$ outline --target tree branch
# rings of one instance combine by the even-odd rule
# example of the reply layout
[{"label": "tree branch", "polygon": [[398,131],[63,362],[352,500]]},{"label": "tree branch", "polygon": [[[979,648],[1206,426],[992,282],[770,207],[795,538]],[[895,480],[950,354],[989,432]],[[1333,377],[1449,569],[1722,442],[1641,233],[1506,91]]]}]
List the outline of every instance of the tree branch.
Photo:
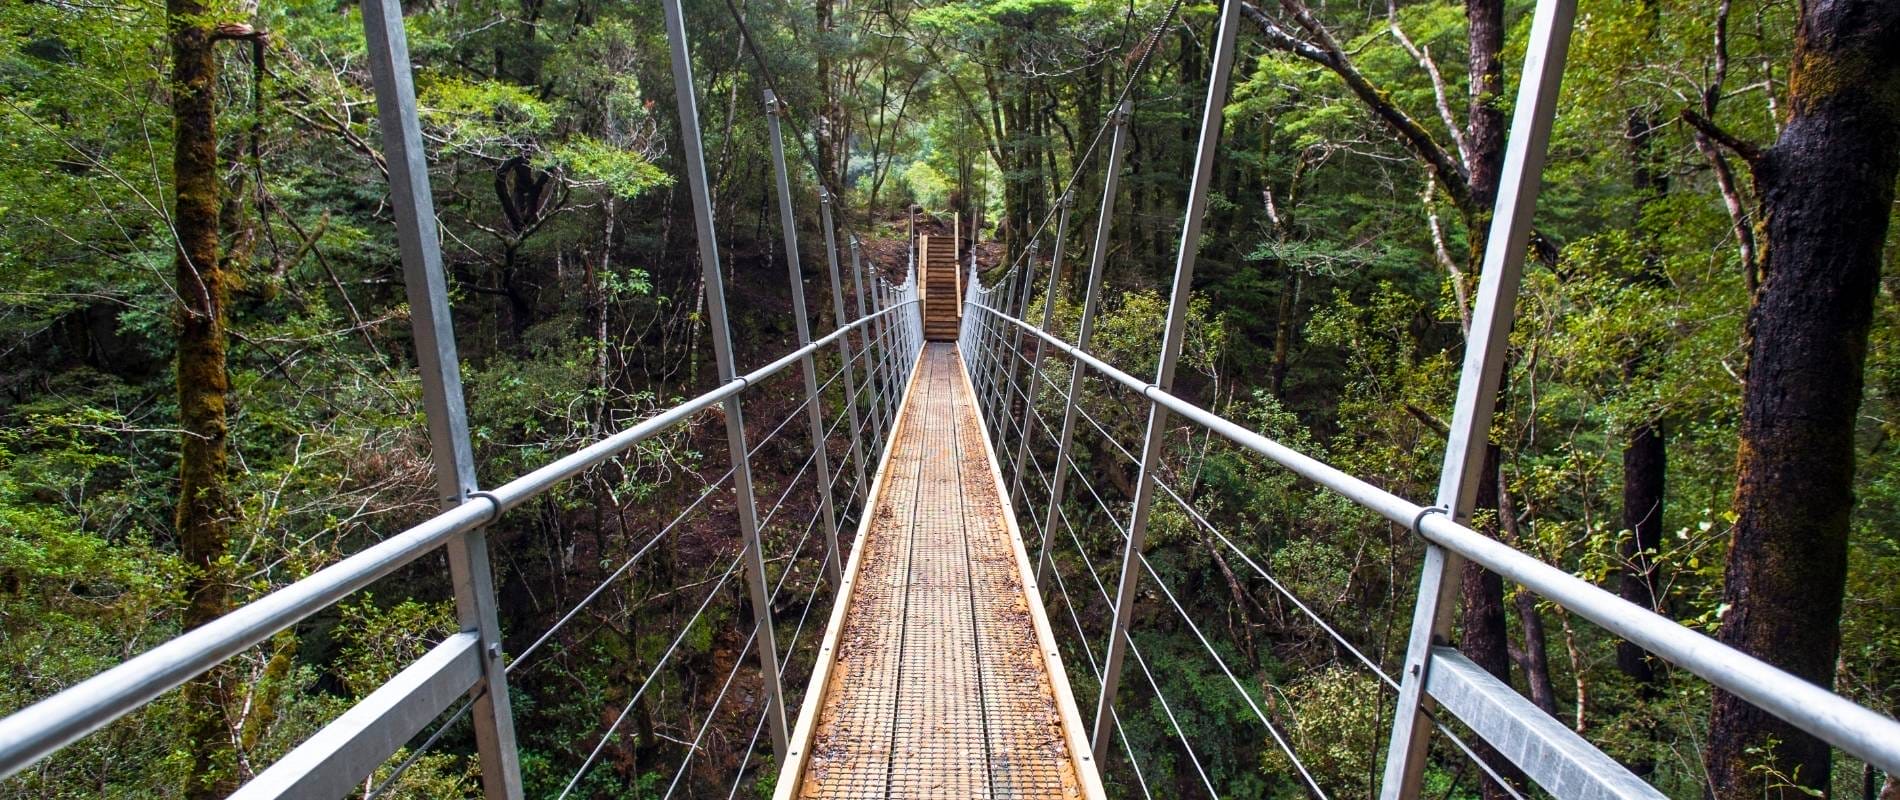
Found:
[{"label": "tree branch", "polygon": [[1414,117],[1391,102],[1389,95],[1364,76],[1298,0],[1280,0],[1308,31],[1318,31],[1322,39],[1316,42],[1298,38],[1251,3],[1241,2],[1241,12],[1257,25],[1268,44],[1326,67],[1342,79],[1352,93],[1391,129],[1424,164],[1436,182],[1463,216],[1470,218],[1481,210],[1474,207],[1467,174],[1462,163],[1434,139]]},{"label": "tree branch", "polygon": [[1753,168],[1758,164],[1763,155],[1760,148],[1731,134],[1693,109],[1684,108],[1680,115],[1683,120],[1699,132],[1713,141],[1729,149]]}]

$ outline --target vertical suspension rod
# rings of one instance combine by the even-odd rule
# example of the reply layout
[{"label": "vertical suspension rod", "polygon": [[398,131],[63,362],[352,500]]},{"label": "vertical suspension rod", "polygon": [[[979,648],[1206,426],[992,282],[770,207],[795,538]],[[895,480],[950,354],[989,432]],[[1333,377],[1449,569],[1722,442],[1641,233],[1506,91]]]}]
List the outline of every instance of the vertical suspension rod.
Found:
[{"label": "vertical suspension rod", "polygon": [[[1089,346],[1101,289],[1122,163],[1125,155],[1125,140],[1132,113],[1131,103],[1125,99],[1114,112],[1114,127],[1096,228],[1090,258],[1090,265],[1076,343],[1078,349],[1086,351]],[[1085,372],[1081,364],[1072,364],[1050,495],[1042,529],[1042,539],[1038,555],[1036,578],[1039,587],[1047,582],[1051,536],[1065,493],[1069,455],[1076,419],[1076,406]]]},{"label": "vertical suspension rod", "polygon": [[[432,196],[400,3],[391,0],[367,0],[363,4],[363,22],[396,223],[440,501],[445,508],[460,505],[479,493]],[[473,721],[484,796],[488,800],[519,800],[523,794],[485,526],[449,539],[446,545],[459,628],[478,635],[482,680],[469,690],[473,699]]]},{"label": "vertical suspension rod", "polygon": [[[863,450],[858,431],[860,427],[855,371],[852,362],[850,336],[839,337],[838,344],[843,365],[845,402],[851,434],[850,441],[851,459],[855,477],[853,496],[865,501],[867,490]],[[826,242],[830,287],[833,301],[835,325],[842,327],[847,323],[833,216],[833,199],[829,191],[820,185],[821,218]],[[860,514],[869,512],[867,508],[861,508]]]},{"label": "vertical suspension rod", "polygon": [[[790,285],[798,345],[802,348],[809,344],[811,339],[801,260],[797,241],[796,222],[782,138],[780,101],[769,87],[764,92],[764,103],[770,137],[784,247]],[[841,562],[845,556],[839,546],[837,518],[829,478],[831,474],[822,405],[816,374],[815,354],[808,353],[800,360],[805,391],[808,423],[810,428],[817,477],[816,481],[828,548],[827,575],[835,588],[842,585]]]},{"label": "vertical suspension rod", "polygon": [[[850,235],[847,240],[853,277],[853,286],[858,320],[867,316],[865,289],[865,276],[859,239],[854,235]],[[872,351],[876,340],[871,335],[874,328],[860,331],[860,345],[866,352],[866,381],[874,387],[878,384],[877,374],[881,365],[874,358]],[[884,441],[888,431],[888,420],[884,419],[873,388],[867,413],[871,414],[878,441]]]},{"label": "vertical suspension rod", "polygon": [[[1224,0],[1201,122],[1195,167],[1193,172],[1154,386],[1170,392],[1185,332],[1191,285],[1209,189],[1214,177],[1214,158],[1223,122],[1223,110],[1234,56],[1239,0]],[[1127,645],[1128,630],[1141,568],[1140,560],[1150,511],[1156,490],[1157,473],[1167,425],[1168,410],[1151,400],[1140,464],[1140,475],[1124,548],[1113,618],[1103,670],[1102,685],[1091,740],[1098,764],[1104,759],[1112,733],[1113,711]]]},{"label": "vertical suspension rod", "polygon": [[[1540,0],[1536,8],[1481,271],[1480,282],[1435,502],[1438,507],[1463,524],[1472,514],[1508,346],[1508,340],[1575,12],[1575,0]],[[1449,637],[1464,560],[1443,547],[1428,543],[1424,557],[1381,788],[1381,800],[1417,797],[1430,744],[1431,721],[1422,712],[1431,648]]]},{"label": "vertical suspension rod", "polygon": [[[1007,375],[999,386],[998,406],[999,410],[998,422],[1004,432],[1010,430],[1009,417],[1014,409],[1017,377],[1022,359],[1020,353],[1023,333],[1020,326],[1011,325],[1006,327],[1010,334],[1010,342],[1002,351],[1003,361],[997,365],[999,376]],[[1026,319],[1028,304],[1031,298],[1039,249],[1038,243],[1032,242],[1022,275],[1014,285],[1019,288],[1013,306],[1006,306],[1004,310],[1019,319]],[[1026,424],[1020,429],[1019,446],[1026,443],[1029,430]],[[1007,444],[999,434],[998,441],[998,453],[1008,453]],[[1030,396],[1025,394],[1024,416],[1031,414],[1028,405]],[[1008,362],[1006,372],[1003,362]]]},{"label": "vertical suspension rod", "polygon": [[[1038,337],[1035,347],[1028,376],[1029,386],[1024,396],[1026,407],[1023,419],[1023,431],[1015,457],[1009,499],[1012,504],[1020,498],[1026,454],[1033,437],[1037,414],[1033,413],[1033,405],[1038,392],[1045,342]],[[1049,332],[1052,324],[1055,297],[1060,278],[1069,221],[1073,205],[1073,194],[1066,193],[1058,200],[1060,210],[1054,247],[1045,293],[1045,299],[1040,326],[1043,331]],[[1025,297],[1024,308],[1028,301]]]},{"label": "vertical suspension rod", "polygon": [[[1007,348],[1008,328],[992,315],[986,315],[991,343],[984,353],[989,361],[988,374],[990,424],[995,432],[999,450],[1003,445],[1007,431],[1002,429],[1002,416],[1008,405],[1005,387],[1002,382],[1005,373],[1004,356]],[[1016,298],[1026,273],[1033,272],[1037,247],[1032,240],[1021,270],[1012,269],[1003,276],[1003,294],[1001,304],[997,304],[995,295],[989,296],[991,312],[1008,313],[1016,304]]]},{"label": "vertical suspension rod", "polygon": [[[706,169],[681,0],[662,0],[682,140],[683,168],[689,183],[711,335],[719,377],[723,383],[737,379]],[[745,564],[753,614],[758,636],[756,648],[761,670],[760,679],[767,697],[767,716],[776,758],[782,764],[787,753],[788,732],[778,667],[778,659],[745,435],[740,392],[723,400],[727,438],[732,465],[736,512],[745,550],[742,557]]]}]

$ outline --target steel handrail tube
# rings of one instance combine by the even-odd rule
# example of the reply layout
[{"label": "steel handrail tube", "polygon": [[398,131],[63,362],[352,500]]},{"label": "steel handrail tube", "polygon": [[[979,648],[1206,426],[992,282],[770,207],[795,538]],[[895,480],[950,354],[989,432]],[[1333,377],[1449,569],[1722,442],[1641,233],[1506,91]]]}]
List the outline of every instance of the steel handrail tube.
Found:
[{"label": "steel handrail tube", "polygon": [[451,537],[478,528],[559,483],[780,372],[855,329],[917,302],[908,300],[848,324],[784,356],[609,437],[492,489],[361,551],[0,720],[0,780],[11,775],[138,708],[239,653],[441,546]]},{"label": "steel handrail tube", "polygon": [[[1516,583],[1609,631],[1883,770],[1900,772],[1900,722],[1867,708],[1673,621],[1439,514],[1424,514],[1419,535]],[[1127,373],[1022,320],[985,308],[985,312],[1043,339],[1047,344],[1101,375],[1134,390],[1176,414],[1274,462],[1408,529],[1428,507],[1414,503],[1242,426]]]}]

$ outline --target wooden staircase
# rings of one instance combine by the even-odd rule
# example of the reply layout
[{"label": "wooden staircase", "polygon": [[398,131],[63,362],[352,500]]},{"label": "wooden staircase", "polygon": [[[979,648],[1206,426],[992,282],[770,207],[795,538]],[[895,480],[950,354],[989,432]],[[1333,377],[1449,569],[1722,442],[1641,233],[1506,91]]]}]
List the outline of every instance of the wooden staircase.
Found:
[{"label": "wooden staircase", "polygon": [[959,332],[962,291],[957,237],[933,236],[918,236],[919,265],[922,278],[924,333],[926,339],[932,341],[950,341],[956,339]]}]

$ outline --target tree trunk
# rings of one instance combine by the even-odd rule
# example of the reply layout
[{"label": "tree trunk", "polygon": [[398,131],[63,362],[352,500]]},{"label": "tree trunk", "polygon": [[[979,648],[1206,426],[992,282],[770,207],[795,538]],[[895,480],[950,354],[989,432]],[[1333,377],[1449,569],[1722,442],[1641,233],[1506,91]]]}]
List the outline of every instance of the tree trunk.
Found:
[{"label": "tree trunk", "polygon": [[[1506,121],[1500,104],[1503,86],[1501,53],[1504,33],[1503,0],[1466,0],[1468,51],[1469,99],[1466,139],[1471,153],[1467,164],[1472,212],[1467,216],[1468,262],[1472,274],[1481,273],[1488,230],[1501,173]],[[1496,574],[1468,561],[1463,569],[1462,592],[1463,629],[1460,638],[1460,650],[1475,663],[1509,684],[1509,651],[1501,580]],[[1485,456],[1474,508],[1498,510],[1498,445],[1490,444]],[[1488,746],[1479,741],[1474,749],[1501,775],[1514,780],[1519,772]],[[1504,800],[1508,795],[1487,776],[1482,782],[1484,800]],[[1484,532],[1496,538],[1495,528]],[[1507,392],[1502,384],[1498,394]]]},{"label": "tree trunk", "polygon": [[[228,465],[225,301],[230,283],[220,253],[221,186],[218,165],[215,98],[216,74],[214,27],[207,4],[201,0],[167,0],[167,20],[172,62],[171,88],[174,129],[173,163],[174,175],[173,220],[178,249],[174,256],[175,278],[181,303],[177,313],[176,384],[181,434],[178,498],[174,523],[180,556],[189,569],[183,626],[193,629],[223,615],[230,604],[227,555],[229,511],[225,482]],[[218,668],[186,685],[181,698],[186,708],[186,729],[179,734],[193,751],[185,772],[184,796],[194,799],[225,796],[236,788],[232,732],[226,716],[226,669]]]},{"label": "tree trunk", "polygon": [[[1622,499],[1622,528],[1629,533],[1618,548],[1624,570],[1618,582],[1619,596],[1632,603],[1653,610],[1661,610],[1660,588],[1656,580],[1654,558],[1663,541],[1663,520],[1667,467],[1666,443],[1660,419],[1649,419],[1632,425],[1622,453],[1623,486]],[[1626,119],[1632,167],[1632,186],[1637,196],[1636,224],[1640,225],[1646,206],[1667,191],[1667,179],[1656,166],[1653,141],[1659,125],[1656,115],[1647,109],[1632,109]],[[1647,652],[1628,641],[1617,642],[1618,669],[1638,685],[1644,699],[1653,698],[1656,691],[1656,666]],[[1653,286],[1663,283],[1657,247],[1645,244],[1643,271],[1631,282],[1638,286]],[[1639,342],[1638,351],[1623,367],[1626,385],[1639,379],[1650,342]],[[1632,765],[1640,774],[1647,774],[1647,765]]]},{"label": "tree trunk", "polygon": [[[1497,574],[1467,560],[1462,569],[1461,596],[1462,623],[1459,644],[1459,650],[1476,664],[1507,684],[1510,683],[1510,653],[1501,579]],[[1487,446],[1477,490],[1476,509],[1496,511],[1499,507],[1499,487],[1498,478],[1499,446],[1492,444]],[[1482,740],[1473,740],[1473,748],[1499,775],[1517,781],[1520,774],[1512,764]],[[1483,794],[1487,800],[1501,800],[1509,796],[1486,775],[1483,779]],[[1497,539],[1496,521],[1482,527],[1485,534]]]},{"label": "tree trunk", "polygon": [[1466,136],[1470,156],[1466,166],[1469,177],[1470,210],[1466,218],[1469,253],[1469,271],[1475,275],[1481,271],[1486,235],[1495,202],[1503,161],[1506,120],[1502,109],[1503,75],[1501,55],[1504,32],[1503,0],[1465,0],[1468,28],[1468,70],[1470,90]]},{"label": "tree trunk", "polygon": [[1297,268],[1289,263],[1282,263],[1282,283],[1277,306],[1276,324],[1270,371],[1270,393],[1278,400],[1285,401],[1285,384],[1291,341],[1295,327],[1293,316],[1297,312],[1296,297],[1299,291],[1299,273]]},{"label": "tree trunk", "polygon": [[[1520,627],[1520,645],[1514,652],[1533,702],[1546,713],[1556,716],[1557,706],[1548,655],[1547,634],[1533,593],[1521,588],[1512,595]],[[1521,550],[1529,550],[1518,525],[1516,504],[1509,485],[1500,471],[1498,478],[1499,531],[1504,541]]]},{"label": "tree trunk", "polygon": [[[1624,534],[1617,547],[1622,569],[1616,584],[1619,596],[1632,604],[1660,612],[1663,604],[1654,561],[1662,545],[1667,469],[1667,452],[1662,420],[1652,413],[1628,425],[1622,455],[1622,527]],[[1625,115],[1625,130],[1635,204],[1632,222],[1635,230],[1647,233],[1644,218],[1650,205],[1668,192],[1667,167],[1659,162],[1655,141],[1661,125],[1657,111],[1640,103],[1630,108]],[[1625,639],[1616,642],[1617,669],[1637,687],[1637,696],[1646,702],[1659,697],[1659,664],[1649,653]],[[1653,236],[1642,235],[1643,268],[1627,282],[1633,288],[1665,286],[1660,245]],[[1625,387],[1636,387],[1642,379],[1649,353],[1661,347],[1661,338],[1651,331],[1637,339],[1634,351],[1621,367]],[[1648,30],[1644,41],[1655,42],[1660,21],[1658,4],[1652,0],[1643,0],[1641,7]],[[1635,774],[1646,778],[1655,770],[1653,760],[1644,752],[1636,752],[1624,763]],[[1656,732],[1650,713],[1638,709],[1630,717],[1631,724],[1653,739]]]},{"label": "tree trunk", "polygon": [[[1734,530],[1727,566],[1720,640],[1825,687],[1831,685],[1839,645],[1855,458],[1854,432],[1873,306],[1900,161],[1900,37],[1900,3],[1895,0],[1810,0],[1802,4],[1790,74],[1790,115],[1777,144],[1754,159],[1766,247],[1760,299],[1749,315],[1749,359],[1743,391]],[[1830,749],[1825,743],[1720,690],[1713,697],[1707,765],[1715,796],[1724,800],[1803,797],[1789,782],[1826,791],[1830,776]],[[1770,760],[1775,774],[1752,768]]]},{"label": "tree trunk", "polygon": [[836,87],[835,62],[831,55],[831,35],[834,29],[834,0],[816,0],[814,7],[815,22],[818,32],[815,46],[818,54],[817,67],[820,90],[820,105],[815,121],[816,157],[818,161],[819,183],[826,188],[842,190],[837,156],[836,125],[838,106]]}]

